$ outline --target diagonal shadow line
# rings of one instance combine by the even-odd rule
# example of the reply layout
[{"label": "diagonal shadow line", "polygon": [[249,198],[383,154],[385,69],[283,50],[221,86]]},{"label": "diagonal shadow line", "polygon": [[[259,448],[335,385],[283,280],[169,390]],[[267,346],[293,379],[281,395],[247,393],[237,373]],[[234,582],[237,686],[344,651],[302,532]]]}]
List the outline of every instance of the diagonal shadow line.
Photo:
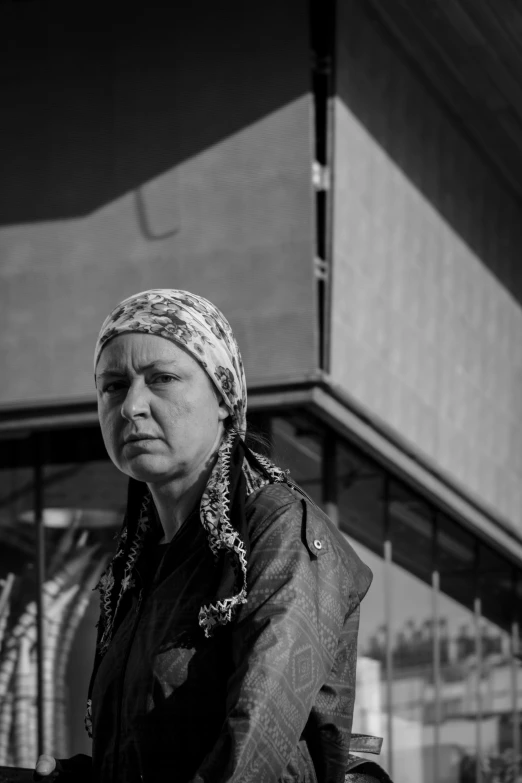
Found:
[{"label": "diagonal shadow line", "polygon": [[180,232],[178,228],[165,232],[156,234],[151,228],[149,217],[147,211],[146,202],[140,187],[139,187],[134,190],[137,219],[139,227],[144,237],[151,241],[160,241],[174,236]]}]

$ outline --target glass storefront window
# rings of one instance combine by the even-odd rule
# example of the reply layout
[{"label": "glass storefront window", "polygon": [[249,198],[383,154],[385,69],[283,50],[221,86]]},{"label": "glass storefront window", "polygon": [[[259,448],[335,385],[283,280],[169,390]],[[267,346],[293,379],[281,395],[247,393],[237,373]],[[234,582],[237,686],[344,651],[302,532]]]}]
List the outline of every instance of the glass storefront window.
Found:
[{"label": "glass storefront window", "polygon": [[391,687],[386,688],[391,702],[387,707],[391,716],[391,740],[393,763],[392,771],[395,779],[410,783],[429,780],[429,771],[433,765],[433,739],[430,732],[429,715],[426,710],[433,684],[433,648],[434,640],[432,587],[394,563],[391,572],[391,615],[389,619],[391,630],[392,676]]},{"label": "glass storefront window", "polygon": [[513,566],[445,514],[438,513],[433,506],[400,481],[387,477],[354,449],[344,443],[338,446],[339,510],[341,529],[349,534],[353,545],[374,572],[374,582],[362,606],[358,668],[358,688],[354,729],[384,735],[383,753],[380,761],[397,779],[437,783],[464,783],[491,780],[496,770],[503,779],[514,779],[513,758],[521,749],[519,710],[522,674],[513,654],[513,620],[517,620]]},{"label": "glass storefront window", "polygon": [[[18,442],[18,465],[13,468],[11,443],[0,442],[0,458],[11,460],[11,467],[0,471],[0,499],[4,512],[0,522],[1,553],[0,564],[3,589],[0,593],[0,686],[1,692],[0,763],[31,768],[38,753],[38,672],[35,495],[35,481],[40,482],[39,491],[42,500],[43,543],[45,551],[45,574],[43,586],[44,627],[43,646],[43,751],[63,758],[78,752],[89,752],[90,742],[82,726],[88,683],[92,667],[98,611],[98,597],[93,589],[114,548],[114,535],[121,523],[126,496],[126,479],[111,464],[105,454],[99,430],[92,429],[44,434]],[[40,458],[41,468],[36,473],[32,464]]]},{"label": "glass storefront window", "polygon": [[291,477],[319,506],[323,504],[322,478],[323,452],[321,433],[316,424],[305,417],[293,416],[290,418],[274,417],[272,421],[271,436],[273,450],[272,455],[277,464],[284,469],[289,469]]},{"label": "glass storefront window", "polygon": [[386,665],[386,628],[383,598],[384,592],[384,577],[383,560],[369,549],[350,536],[346,536],[362,560],[371,568],[373,575],[372,585],[362,604],[359,630],[356,693],[356,697],[353,724],[353,732],[364,733],[385,738],[379,763],[386,767],[387,753],[387,717],[385,708],[386,692],[386,679],[385,675]]},{"label": "glass storefront window", "polygon": [[[25,711],[19,707],[24,688],[34,690],[36,686],[36,673],[26,665],[34,639],[37,592],[34,571],[34,553],[35,543],[33,527],[21,521],[22,516],[32,509],[34,497],[34,472],[28,456],[29,438],[24,438],[0,441],[0,764],[12,765],[18,763],[19,756],[18,752],[26,738]],[[26,739],[34,741],[34,733]]]},{"label": "glass storefront window", "polygon": [[480,718],[478,743],[485,768],[503,778],[519,776],[520,761],[514,759],[520,755],[520,729],[518,716],[522,684],[519,680],[519,663],[513,656],[516,609],[515,599],[516,577],[515,569],[501,556],[482,543],[478,551],[477,563],[478,577],[478,593],[480,601],[479,646],[479,665],[477,669],[477,689],[476,711]]},{"label": "glass storefront window", "polygon": [[386,702],[387,697],[386,678],[386,646],[388,627],[384,597],[386,576],[383,562],[385,510],[385,474],[375,464],[345,442],[338,441],[336,450],[337,456],[337,497],[339,526],[363,561],[371,568],[373,575],[372,585],[361,607],[357,672],[356,699],[353,724],[354,732],[371,734],[385,738],[379,762],[387,767],[388,749],[388,740]]},{"label": "glass storefront window", "polygon": [[[336,522],[375,576],[361,609],[354,731],[384,737],[380,763],[404,783],[489,783],[495,778],[516,781],[520,769],[513,764],[521,749],[522,666],[513,651],[522,659],[520,636],[522,585],[521,573],[503,557],[357,449],[299,409],[288,415],[253,414],[254,427],[271,438],[273,459],[329,514],[333,508]],[[109,463],[98,428],[90,427],[0,441],[0,763],[31,767],[37,752],[37,684],[35,531],[35,461],[39,457],[45,554],[45,622],[43,710],[45,750],[59,757],[91,751],[83,726],[85,698],[92,665],[99,596],[91,591],[114,547],[114,536],[121,523],[128,480]]]},{"label": "glass storefront window", "polygon": [[473,611],[476,597],[476,565],[477,543],[475,537],[444,514],[437,514],[437,569],[440,574],[441,590],[464,606]]},{"label": "glass storefront window", "polygon": [[385,474],[377,465],[343,441],[337,444],[337,477],[338,481],[337,498],[340,527],[345,532],[377,554],[383,556],[385,516]]},{"label": "glass storefront window", "polygon": [[393,561],[431,585],[431,575],[433,570],[434,550],[434,509],[400,482],[390,480],[388,484],[388,517],[393,550]]},{"label": "glass storefront window", "polygon": [[46,530],[46,583],[55,596],[46,609],[46,666],[53,676],[46,699],[47,718],[45,738],[46,747],[57,757],[65,757],[80,752],[89,753],[90,743],[83,726],[86,695],[94,657],[95,631],[99,608],[99,594],[93,591],[114,549],[114,537],[121,525],[125,508],[127,479],[106,459],[73,464],[46,464],[43,473],[44,522]]},{"label": "glass storefront window", "polygon": [[477,565],[478,573],[478,591],[481,601],[481,610],[484,617],[492,623],[509,632],[515,615],[514,591],[515,587],[515,569],[507,560],[487,546],[481,544],[479,548]]},{"label": "glass storefront window", "polygon": [[391,629],[392,685],[388,689],[392,749],[394,777],[407,781],[429,780],[436,752],[430,724],[430,694],[433,690],[434,674],[434,646],[438,638],[438,629],[435,625],[432,584],[435,536],[433,508],[402,483],[389,479],[387,492],[389,533],[393,566],[391,570],[388,588],[391,592],[390,625]]}]

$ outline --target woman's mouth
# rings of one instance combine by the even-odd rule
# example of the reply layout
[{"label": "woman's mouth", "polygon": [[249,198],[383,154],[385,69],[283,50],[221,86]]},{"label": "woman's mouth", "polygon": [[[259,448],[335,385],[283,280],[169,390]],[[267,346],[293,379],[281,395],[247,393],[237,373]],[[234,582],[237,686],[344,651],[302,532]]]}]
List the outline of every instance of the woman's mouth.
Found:
[{"label": "woman's mouth", "polygon": [[124,445],[139,446],[143,446],[157,439],[153,436],[147,435],[132,435],[124,439]]}]

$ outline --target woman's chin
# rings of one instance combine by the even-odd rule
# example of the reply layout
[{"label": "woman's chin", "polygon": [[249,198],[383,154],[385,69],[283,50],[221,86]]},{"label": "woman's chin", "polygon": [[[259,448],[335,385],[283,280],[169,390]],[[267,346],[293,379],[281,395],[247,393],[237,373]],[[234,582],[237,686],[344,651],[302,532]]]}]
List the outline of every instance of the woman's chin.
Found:
[{"label": "woman's chin", "polygon": [[162,461],[148,454],[140,454],[126,461],[122,469],[125,474],[139,481],[147,483],[154,483],[163,480],[172,473]]}]

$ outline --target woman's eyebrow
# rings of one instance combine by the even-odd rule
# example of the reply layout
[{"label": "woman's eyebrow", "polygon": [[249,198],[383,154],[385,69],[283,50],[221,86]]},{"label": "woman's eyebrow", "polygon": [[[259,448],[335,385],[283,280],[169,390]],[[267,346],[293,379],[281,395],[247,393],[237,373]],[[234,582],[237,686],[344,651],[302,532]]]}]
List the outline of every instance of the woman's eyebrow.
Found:
[{"label": "woman's eyebrow", "polygon": [[123,377],[126,373],[123,371],[118,369],[112,368],[107,368],[107,369],[103,371],[96,374],[97,378],[103,378],[107,376],[121,376]]},{"label": "woman's eyebrow", "polygon": [[[157,360],[138,367],[139,372],[161,367],[170,367],[177,364],[174,360]],[[122,377],[126,375],[126,371],[116,367],[112,368],[110,367],[97,374],[97,377],[102,378],[108,376],[115,376]]]}]

